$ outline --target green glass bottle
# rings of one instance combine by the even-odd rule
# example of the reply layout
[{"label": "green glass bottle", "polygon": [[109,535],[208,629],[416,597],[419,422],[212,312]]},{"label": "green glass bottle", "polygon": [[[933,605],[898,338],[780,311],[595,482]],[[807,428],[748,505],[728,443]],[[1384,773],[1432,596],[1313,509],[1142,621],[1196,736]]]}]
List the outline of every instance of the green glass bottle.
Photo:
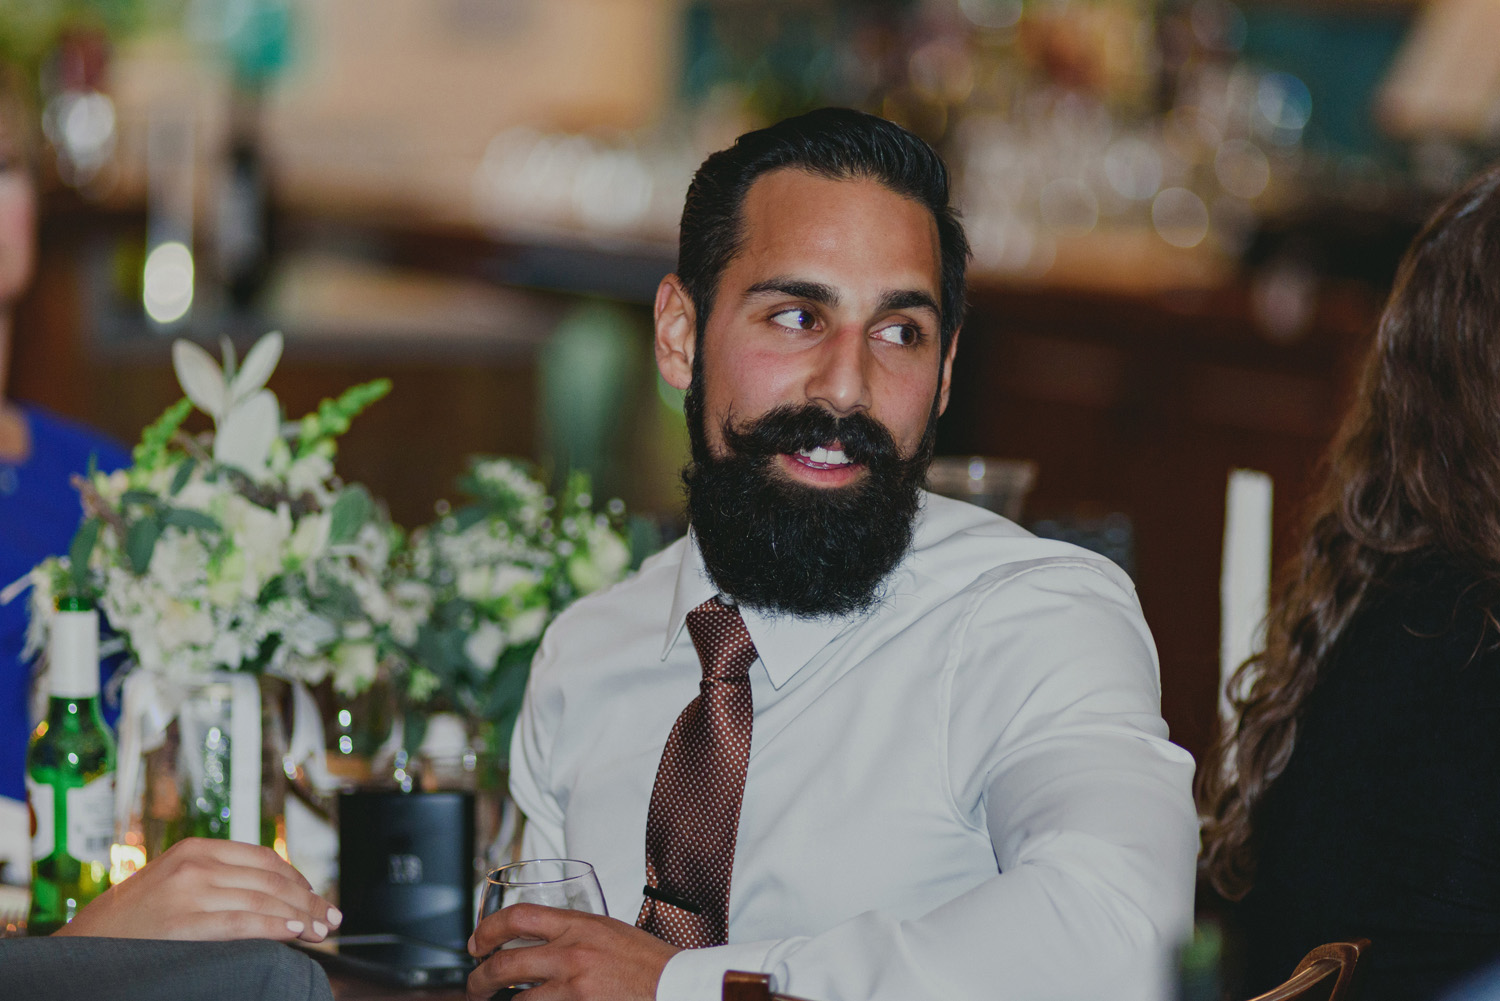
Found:
[{"label": "green glass bottle", "polygon": [[48,935],[70,921],[83,906],[109,887],[110,851],[114,833],[114,802],[115,744],[99,713],[98,615],[87,600],[67,596],[60,600],[51,629],[48,651],[49,706],[45,720],[34,731],[28,750],[26,779],[33,826],[32,900],[28,921],[29,935]]}]

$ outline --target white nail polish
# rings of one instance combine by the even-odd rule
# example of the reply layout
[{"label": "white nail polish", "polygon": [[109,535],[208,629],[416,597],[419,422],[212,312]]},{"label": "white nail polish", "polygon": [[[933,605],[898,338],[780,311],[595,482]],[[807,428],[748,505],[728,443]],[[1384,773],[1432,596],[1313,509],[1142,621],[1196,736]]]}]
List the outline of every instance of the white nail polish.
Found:
[{"label": "white nail polish", "polygon": [[301,934],[305,927],[303,922],[296,920],[287,920],[286,925],[289,931],[295,934]]},{"label": "white nail polish", "polygon": [[329,926],[335,928],[339,927],[342,921],[342,913],[335,907],[329,907],[327,914],[327,919]]},{"label": "white nail polish", "polygon": [[316,934],[320,936],[326,936],[328,932],[328,927],[323,922],[314,920],[313,925],[313,929]]}]

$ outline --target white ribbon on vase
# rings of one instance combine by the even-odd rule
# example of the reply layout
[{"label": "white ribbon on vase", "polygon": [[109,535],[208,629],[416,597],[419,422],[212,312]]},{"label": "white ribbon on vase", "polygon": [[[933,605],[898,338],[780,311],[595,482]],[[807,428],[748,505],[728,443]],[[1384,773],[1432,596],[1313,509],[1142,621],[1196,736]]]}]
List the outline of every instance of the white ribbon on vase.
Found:
[{"label": "white ribbon on vase", "polygon": [[[169,725],[180,717],[192,686],[172,683],[150,671],[130,670],[124,680],[117,757],[116,796],[116,841],[124,842],[134,811],[143,794],[141,783],[145,756],[163,745]],[[205,680],[230,685],[230,839],[252,844],[260,843],[262,733],[260,695],[256,675],[238,672],[215,672]],[[292,681],[293,721],[282,765],[289,777],[300,765],[315,789],[328,792],[335,786],[327,765],[322,718],[311,695],[301,681]],[[196,767],[190,757],[188,767]]]}]

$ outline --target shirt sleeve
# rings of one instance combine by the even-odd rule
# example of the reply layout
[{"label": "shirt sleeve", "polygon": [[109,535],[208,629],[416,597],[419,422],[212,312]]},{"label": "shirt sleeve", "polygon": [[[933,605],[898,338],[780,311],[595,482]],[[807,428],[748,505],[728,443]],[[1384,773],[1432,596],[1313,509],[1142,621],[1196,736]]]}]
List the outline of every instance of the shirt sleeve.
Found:
[{"label": "shirt sleeve", "polygon": [[511,743],[509,783],[511,797],[525,818],[521,851],[524,859],[566,858],[563,822],[564,811],[551,787],[549,760],[562,706],[561,693],[552,682],[552,667],[556,652],[550,628],[544,636],[532,665],[531,674]]},{"label": "shirt sleeve", "polygon": [[988,833],[997,861],[996,874],[925,915],[910,921],[871,911],[814,936],[683,952],[671,959],[658,986],[657,1001],[709,1001],[726,968],[770,971],[780,991],[820,1001],[992,1001],[1000,999],[1160,998],[1171,950],[1190,930],[1198,835],[1191,790],[1192,758],[1165,738],[1154,647],[1133,595],[1100,570],[1081,560],[1011,572],[980,589],[946,664],[949,787],[958,816]]}]

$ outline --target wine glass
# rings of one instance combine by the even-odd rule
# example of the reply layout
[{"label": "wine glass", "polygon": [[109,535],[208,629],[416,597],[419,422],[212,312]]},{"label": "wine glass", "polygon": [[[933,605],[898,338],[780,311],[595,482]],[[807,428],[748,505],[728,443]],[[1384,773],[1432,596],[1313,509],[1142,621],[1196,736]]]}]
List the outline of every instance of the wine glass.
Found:
[{"label": "wine glass", "polygon": [[[516,862],[493,870],[486,875],[478,916],[479,922],[501,908],[519,903],[529,903],[602,915],[608,915],[603,893],[592,866],[585,862],[569,859],[540,859]],[[506,999],[518,992],[537,985],[533,983],[514,984],[494,995],[494,999]],[[512,939],[499,948],[508,949],[544,944],[540,939]]]}]

